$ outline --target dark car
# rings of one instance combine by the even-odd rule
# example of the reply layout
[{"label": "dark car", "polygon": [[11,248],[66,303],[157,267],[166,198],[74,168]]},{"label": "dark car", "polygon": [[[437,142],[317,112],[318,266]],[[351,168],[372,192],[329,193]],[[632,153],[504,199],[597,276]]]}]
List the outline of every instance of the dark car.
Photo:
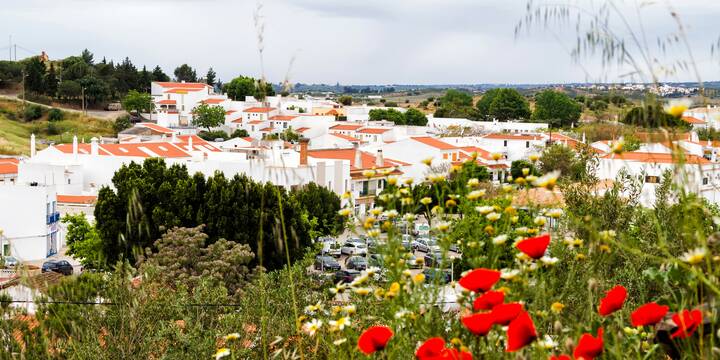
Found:
[{"label": "dark car", "polygon": [[352,256],[347,259],[346,264],[346,268],[348,269],[359,270],[363,270],[367,269],[368,264],[365,258],[364,257],[356,256]]},{"label": "dark car", "polygon": [[451,275],[449,271],[437,269],[438,268],[426,268],[423,272],[425,279],[425,283],[435,283],[446,284],[451,281]]},{"label": "dark car", "polygon": [[349,283],[353,281],[356,277],[360,275],[360,272],[356,270],[341,270],[336,272],[334,276],[335,278],[335,282],[340,282]]},{"label": "dark car", "polygon": [[369,259],[368,261],[370,266],[381,268],[384,266],[384,260],[382,255],[378,254],[371,254],[369,255]]},{"label": "dark car", "polygon": [[424,262],[426,266],[431,267],[438,267],[442,261],[443,257],[442,253],[438,252],[428,252],[424,257]]},{"label": "dark car", "polygon": [[55,272],[60,273],[64,275],[73,275],[73,267],[68,261],[64,260],[50,260],[52,261],[47,261],[43,263],[41,271],[44,273],[47,272]]},{"label": "dark car", "polygon": [[341,269],[340,265],[333,257],[329,256],[316,256],[314,264],[314,268],[317,270],[328,271],[336,271]]}]

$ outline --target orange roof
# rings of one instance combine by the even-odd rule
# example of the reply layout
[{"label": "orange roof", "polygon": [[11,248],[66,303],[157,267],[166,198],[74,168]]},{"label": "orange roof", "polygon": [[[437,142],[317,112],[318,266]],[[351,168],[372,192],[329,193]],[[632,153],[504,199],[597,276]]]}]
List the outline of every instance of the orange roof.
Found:
[{"label": "orange roof", "polygon": [[495,133],[489,134],[482,137],[488,139],[509,140],[540,140],[543,138],[538,135],[518,134],[514,134]]},{"label": "orange roof", "polygon": [[473,146],[466,146],[464,147],[460,147],[461,151],[462,151],[468,155],[470,155],[473,153],[477,153],[477,156],[484,159],[492,159],[492,154],[489,152],[481,148]]},{"label": "orange roof", "polygon": [[370,134],[382,134],[386,132],[391,130],[391,128],[364,128],[362,129],[357,131],[357,133]]},{"label": "orange roof", "polygon": [[[659,153],[637,152],[626,152],[619,154],[608,154],[602,157],[608,159],[649,163],[664,163],[666,164],[679,162],[679,158],[670,153]],[[685,160],[686,163],[703,164],[711,164],[710,161],[700,156],[688,154],[684,154]]]},{"label": "orange roof", "polygon": [[70,195],[65,195],[57,194],[57,202],[61,203],[80,204],[94,204],[97,200],[97,196]]},{"label": "orange roof", "polygon": [[305,127],[301,127],[294,130],[297,132],[303,132],[310,129],[311,128]]},{"label": "orange roof", "polygon": [[274,128],[272,127],[266,127],[259,130],[260,131],[269,131],[267,132],[274,130]]},{"label": "orange roof", "polygon": [[15,158],[7,157],[9,158],[0,158],[0,164],[5,163],[15,164],[19,164],[19,159]]},{"label": "orange roof", "polygon": [[350,130],[354,131],[359,129],[363,127],[362,125],[342,124],[340,125],[336,125],[331,127],[330,130]]},{"label": "orange roof", "polygon": [[706,122],[700,119],[694,117],[686,116],[685,116],[681,118],[683,119],[683,120],[691,124],[706,124]]},{"label": "orange roof", "polygon": [[267,113],[271,111],[275,110],[275,108],[269,107],[253,107],[243,110],[243,112],[252,113]]},{"label": "orange roof", "polygon": [[198,89],[192,88],[171,88],[173,89],[166,90],[165,93],[188,94],[186,93],[191,92],[192,92],[204,90],[201,88],[196,88]]},{"label": "orange roof", "polygon": [[[52,146],[52,147],[61,152],[67,154],[72,154],[73,150],[72,148],[72,144],[60,144]],[[78,153],[81,154],[87,155],[91,154],[91,144],[87,143],[78,143]],[[112,155],[101,147],[104,145],[99,144],[99,148],[98,151],[99,155]]]},{"label": "orange roof", "polygon": [[[361,160],[362,164],[355,164],[356,153],[357,149],[324,149],[322,150],[312,150],[308,151],[308,156],[321,159],[327,159],[348,160],[351,166],[351,170],[359,170],[376,168],[376,156],[366,152],[361,151]],[[391,159],[384,158],[384,168],[389,167],[405,166],[410,164]]]},{"label": "orange roof", "polygon": [[225,101],[225,99],[213,98],[209,98],[211,99],[206,99],[200,102],[207,104],[219,104]]},{"label": "orange roof", "polygon": [[329,110],[331,111],[326,112],[326,115],[339,115],[339,113],[334,109]]},{"label": "orange roof", "polygon": [[437,149],[444,150],[448,150],[457,149],[456,147],[435,138],[431,137],[412,137],[410,138],[414,140]]},{"label": "orange roof", "polygon": [[230,115],[236,112],[236,110],[228,110],[227,112],[226,110],[226,115]]},{"label": "orange roof", "polygon": [[209,87],[209,85],[203,83],[183,82],[156,82],[159,86],[167,88],[172,88],[195,89],[201,89]]},{"label": "orange roof", "polygon": [[249,124],[253,124],[251,125],[260,124],[264,122],[265,121],[259,120],[254,120],[249,122],[247,123]]},{"label": "orange roof", "polygon": [[242,118],[238,118],[238,119],[233,120],[232,123],[242,123],[243,121],[243,119]]},{"label": "orange roof", "polygon": [[168,128],[152,123],[139,123],[136,125],[140,126],[145,127],[157,132],[165,134],[170,134],[174,133],[174,131]]},{"label": "orange roof", "polygon": [[165,99],[158,101],[158,104],[165,105],[169,105],[176,104],[176,100],[168,99]]},{"label": "orange roof", "polygon": [[270,117],[270,120],[279,121],[289,121],[297,117],[298,116],[288,115],[277,115]]},{"label": "orange roof", "polygon": [[330,134],[332,135],[339,138],[346,140],[350,142],[360,142],[360,140],[354,137],[341,134],[337,133],[339,134]]},{"label": "orange roof", "polygon": [[7,162],[0,162],[0,175],[6,175],[17,174],[18,172],[18,165],[13,163]]},{"label": "orange roof", "polygon": [[99,145],[102,149],[115,156],[125,156],[149,158],[150,157],[175,158],[189,157],[192,156],[174,144],[167,142],[145,142],[143,143],[115,144],[105,144]]}]

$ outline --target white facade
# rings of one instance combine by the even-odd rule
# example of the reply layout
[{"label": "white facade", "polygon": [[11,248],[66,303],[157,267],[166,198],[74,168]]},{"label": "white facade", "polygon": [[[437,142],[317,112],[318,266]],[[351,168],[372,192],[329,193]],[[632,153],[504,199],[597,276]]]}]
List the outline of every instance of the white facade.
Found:
[{"label": "white facade", "polygon": [[11,255],[22,261],[41,260],[57,253],[64,244],[64,234],[59,223],[60,217],[57,207],[56,191],[53,186],[22,184],[15,184],[11,185],[0,185],[0,229],[2,229],[0,252],[4,255]]}]

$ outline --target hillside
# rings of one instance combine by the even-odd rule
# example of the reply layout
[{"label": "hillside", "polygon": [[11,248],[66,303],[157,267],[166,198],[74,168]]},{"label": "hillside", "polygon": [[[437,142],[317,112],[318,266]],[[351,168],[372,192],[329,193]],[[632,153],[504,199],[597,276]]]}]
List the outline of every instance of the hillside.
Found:
[{"label": "hillside", "polygon": [[88,141],[92,136],[111,136],[115,134],[112,121],[95,118],[72,112],[63,111],[62,120],[49,122],[48,117],[48,108],[42,108],[41,115],[38,119],[31,121],[23,121],[22,102],[12,100],[0,99],[0,155],[29,155],[29,137],[34,133],[38,140],[38,150],[46,147],[48,143],[64,143],[71,142],[74,135],[78,136],[80,140]]}]

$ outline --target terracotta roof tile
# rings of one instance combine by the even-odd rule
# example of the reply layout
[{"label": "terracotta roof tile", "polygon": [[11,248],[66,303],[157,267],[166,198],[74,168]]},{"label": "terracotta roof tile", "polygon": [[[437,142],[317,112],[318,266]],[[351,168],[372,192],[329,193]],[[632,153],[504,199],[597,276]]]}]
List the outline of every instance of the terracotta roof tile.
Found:
[{"label": "terracotta roof tile", "polygon": [[430,137],[411,137],[411,139],[429,146],[442,150],[447,150],[458,149],[454,146],[440,140],[436,138]]},{"label": "terracotta roof tile", "polygon": [[57,200],[59,203],[80,204],[94,204],[97,200],[97,196],[70,195],[65,195],[57,194]]}]

